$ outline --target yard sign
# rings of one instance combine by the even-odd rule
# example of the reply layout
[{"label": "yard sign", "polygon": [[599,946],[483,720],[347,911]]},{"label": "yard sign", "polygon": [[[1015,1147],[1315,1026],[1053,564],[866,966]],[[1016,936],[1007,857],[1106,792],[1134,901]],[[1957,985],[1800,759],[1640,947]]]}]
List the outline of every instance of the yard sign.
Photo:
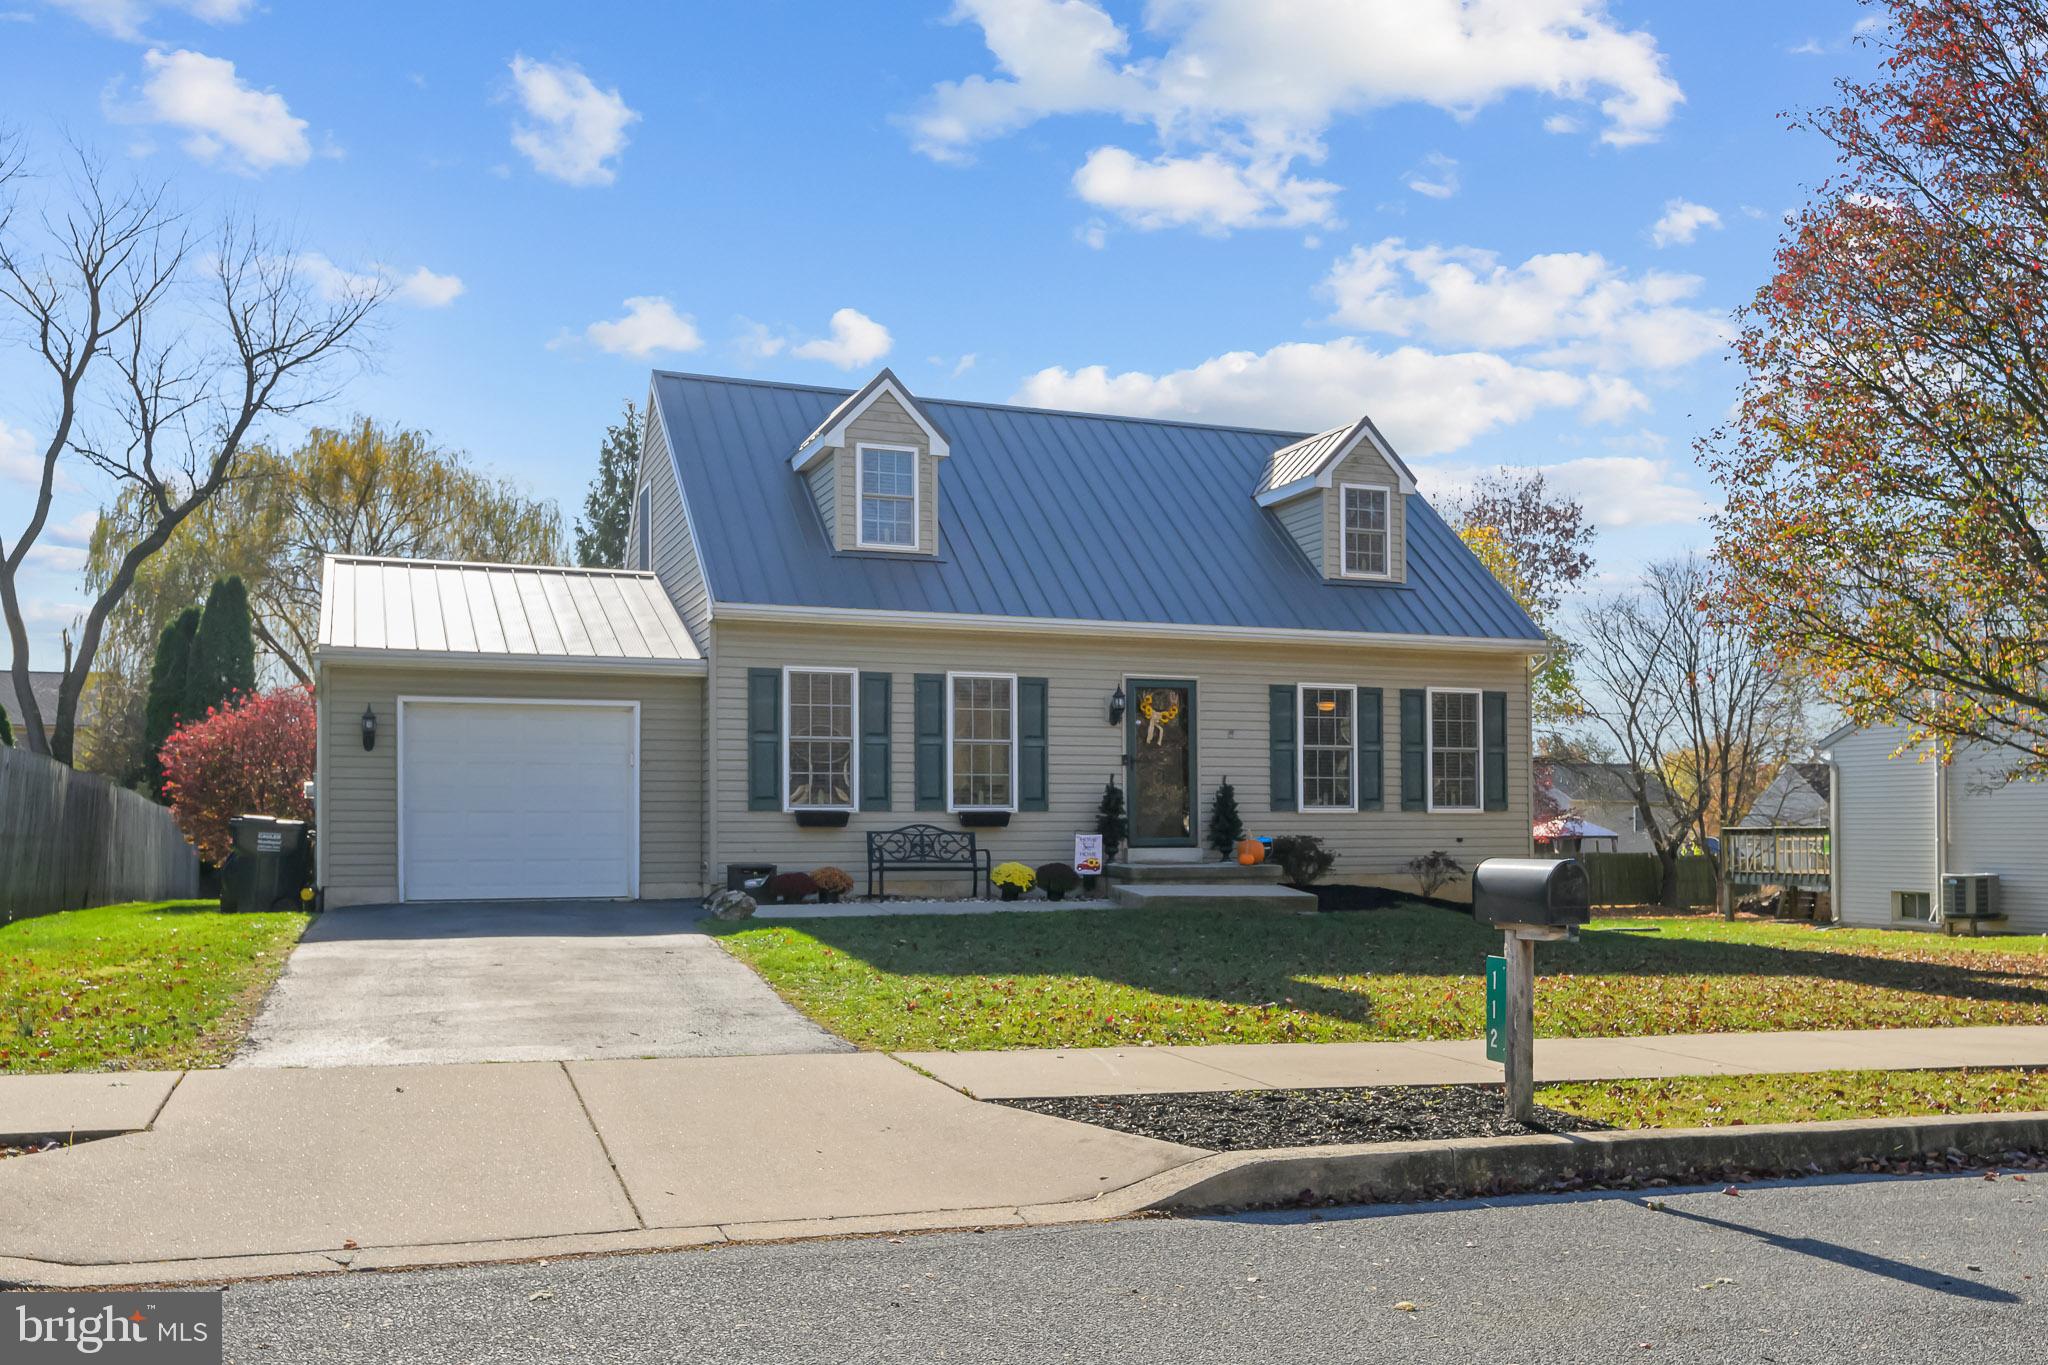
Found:
[{"label": "yard sign", "polygon": [[1507,1053],[1507,961],[1504,955],[1488,956],[1485,965],[1485,1055],[1489,1061],[1505,1062]]},{"label": "yard sign", "polygon": [[1099,834],[1076,834],[1074,842],[1074,868],[1077,873],[1084,876],[1098,875],[1102,872],[1103,837]]}]

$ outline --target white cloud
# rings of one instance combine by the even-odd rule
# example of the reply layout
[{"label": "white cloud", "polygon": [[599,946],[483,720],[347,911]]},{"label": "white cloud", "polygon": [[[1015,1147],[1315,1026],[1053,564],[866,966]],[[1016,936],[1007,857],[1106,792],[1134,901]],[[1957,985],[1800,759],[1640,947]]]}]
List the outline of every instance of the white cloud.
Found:
[{"label": "white cloud", "polygon": [[457,275],[436,273],[423,265],[406,275],[380,264],[374,264],[363,270],[350,270],[338,265],[321,253],[309,252],[298,255],[296,263],[322,296],[330,301],[382,288],[398,301],[422,308],[440,308],[449,305],[465,291],[465,284]]},{"label": "white cloud", "polygon": [[787,340],[773,331],[767,325],[741,318],[742,330],[734,345],[742,354],[754,359],[768,359],[780,354],[787,346]]},{"label": "white cloud", "polygon": [[1574,134],[1582,130],[1581,121],[1572,115],[1560,113],[1547,116],[1542,122],[1543,131],[1558,135]]},{"label": "white cloud", "polygon": [[951,377],[959,377],[974,367],[978,359],[977,353],[964,353],[953,366],[951,370]]},{"label": "white cloud", "polygon": [[874,363],[890,351],[894,341],[887,328],[855,309],[846,307],[836,310],[830,317],[830,336],[815,339],[793,347],[792,354],[801,358],[822,360],[839,368],[850,370]]},{"label": "white cloud", "polygon": [[1333,321],[1397,337],[1421,337],[1442,345],[1512,350],[1543,347],[1536,358],[1547,363],[1600,363],[1612,368],[1668,369],[1685,364],[1722,346],[1729,329],[1721,316],[1683,303],[1702,287],[1699,277],[1650,271],[1632,277],[1596,253],[1546,253],[1509,266],[1491,251],[1464,246],[1407,246],[1400,238],[1387,238],[1369,247],[1360,245],[1336,262],[1321,287],[1335,302]]},{"label": "white cloud", "polygon": [[256,90],[239,79],[233,62],[185,49],[166,51],[152,47],[143,57],[144,75],[138,106],[108,111],[124,120],[162,123],[185,131],[182,147],[198,160],[253,174],[277,167],[302,165],[313,155],[305,121],[291,114],[285,98],[273,90]]},{"label": "white cloud", "polygon": [[1667,200],[1664,211],[1651,228],[1652,243],[1660,248],[1676,244],[1688,244],[1693,242],[1702,228],[1721,229],[1722,221],[1718,212],[1712,208],[1680,198]]},{"label": "white cloud", "polygon": [[1092,250],[1103,250],[1107,244],[1108,226],[1104,220],[1097,218],[1091,220],[1075,229],[1075,239]]},{"label": "white cloud", "polygon": [[513,125],[512,144],[543,174],[575,186],[610,185],[617,176],[612,164],[627,144],[626,130],[642,116],[627,106],[616,89],[601,89],[573,63],[551,64],[515,55],[510,64],[518,101],[530,121]]},{"label": "white cloud", "polygon": [[660,296],[638,296],[624,300],[626,312],[621,318],[589,324],[584,334],[590,343],[609,353],[644,358],[659,352],[686,352],[700,349],[704,343],[691,316],[678,314],[669,300]]},{"label": "white cloud", "polygon": [[44,539],[55,545],[77,548],[89,547],[92,535],[101,517],[97,509],[86,509],[60,521],[54,521],[47,524],[43,534]]},{"label": "white cloud", "polygon": [[1431,198],[1446,199],[1455,195],[1460,187],[1459,162],[1438,152],[1431,152],[1424,157],[1422,165],[1409,173],[1405,180],[1406,187],[1414,192]]},{"label": "white cloud", "polygon": [[1145,162],[1120,147],[1106,146],[1093,150],[1072,178],[1077,195],[1092,206],[1113,212],[1140,229],[1191,226],[1214,234],[1245,227],[1319,225],[1333,221],[1333,200],[1340,187],[1328,181],[1299,179],[1285,174],[1286,159],[1270,158],[1243,165],[1210,151],[1193,157],[1164,156]]},{"label": "white cloud", "polygon": [[1025,379],[1014,400],[1036,406],[1208,420],[1290,429],[1337,425],[1367,411],[1400,451],[1420,457],[1455,451],[1488,432],[1547,411],[1580,409],[1590,421],[1605,416],[1588,404],[1611,406],[1614,399],[1583,377],[1558,369],[1527,366],[1484,352],[1441,354],[1410,346],[1382,352],[1348,336],[1323,343],[1287,342],[1262,353],[1232,352],[1181,370],[1158,374],[1130,371],[1112,375],[1105,366],[1049,367]]},{"label": "white cloud", "polygon": [[[1636,456],[1583,457],[1539,466],[1511,466],[1510,473],[1541,472],[1554,488],[1579,499],[1597,526],[1618,529],[1649,526],[1698,524],[1712,509],[1711,501],[1685,482],[1670,461]],[[1468,490],[1487,469],[1463,467],[1427,466],[1417,470],[1417,480],[1428,497],[1439,504]]]},{"label": "white cloud", "polygon": [[[1175,172],[1179,184],[1197,167],[1213,198],[1250,225],[1292,225],[1317,204],[1325,214],[1335,188],[1291,176],[1292,162],[1321,160],[1323,135],[1336,118],[1394,104],[1422,102],[1463,118],[1514,93],[1531,91],[1577,106],[1598,106],[1604,142],[1621,146],[1655,138],[1684,99],[1653,36],[1621,27],[1598,0],[1160,0],[1144,8],[1144,51],[1133,53],[1133,36],[1093,0],[958,0],[951,18],[980,26],[995,70],[940,83],[906,122],[916,148],[940,161],[965,161],[976,144],[1060,115],[1108,114],[1153,127],[1163,150],[1157,162],[1126,158],[1094,169],[1117,184],[1132,181],[1143,168]],[[1289,197],[1247,217],[1242,190],[1202,163],[1221,156],[1252,182],[1289,188]],[[1184,184],[1175,195],[1126,189],[1141,214],[1158,214],[1161,199],[1182,203]],[[1159,220],[1216,229],[1219,215],[1183,211]]]},{"label": "white cloud", "polygon": [[84,22],[114,37],[130,41],[144,41],[143,26],[158,11],[181,12],[210,24],[223,25],[241,22],[254,7],[255,0],[47,0],[53,7],[69,12]]},{"label": "white cloud", "polygon": [[28,432],[0,420],[0,478],[32,485],[39,484],[42,471],[41,455],[33,449],[33,442]]}]

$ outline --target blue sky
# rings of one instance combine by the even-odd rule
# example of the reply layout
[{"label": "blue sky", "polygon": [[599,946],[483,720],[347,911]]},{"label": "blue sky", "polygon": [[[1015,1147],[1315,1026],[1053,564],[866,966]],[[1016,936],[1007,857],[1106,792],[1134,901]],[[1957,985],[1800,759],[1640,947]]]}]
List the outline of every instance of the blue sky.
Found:
[{"label": "blue sky", "polygon": [[[422,429],[575,514],[603,427],[655,366],[855,386],[885,362],[919,393],[1315,429],[1370,411],[1432,489],[1502,464],[1552,468],[1600,523],[1603,581],[1623,583],[1642,560],[1701,543],[1712,497],[1690,443],[1728,409],[1727,316],[1767,274],[1780,220],[1829,169],[1822,148],[1780,121],[1871,61],[1848,40],[1868,12],[1851,0],[1701,6],[1573,0],[1290,0],[946,0],[893,4],[255,4],[244,0],[0,0],[0,115],[51,168],[67,135],[139,176],[159,178],[202,220],[233,208],[284,225],[313,271],[382,272],[393,284],[374,361],[321,419],[359,412]],[[54,666],[57,630],[78,608],[77,547],[105,490],[80,473],[26,579],[37,665]],[[49,405],[17,350],[0,353],[0,535],[26,516],[22,462],[43,438]]]}]

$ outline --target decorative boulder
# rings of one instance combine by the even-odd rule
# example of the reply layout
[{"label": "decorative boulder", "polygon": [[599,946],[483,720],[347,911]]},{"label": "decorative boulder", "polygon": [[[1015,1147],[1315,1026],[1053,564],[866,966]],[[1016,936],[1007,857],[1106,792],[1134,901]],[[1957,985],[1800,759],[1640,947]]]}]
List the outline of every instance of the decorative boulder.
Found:
[{"label": "decorative boulder", "polygon": [[751,917],[756,909],[756,902],[752,897],[740,890],[727,890],[718,893],[707,901],[707,906],[715,918],[722,920],[739,920]]}]

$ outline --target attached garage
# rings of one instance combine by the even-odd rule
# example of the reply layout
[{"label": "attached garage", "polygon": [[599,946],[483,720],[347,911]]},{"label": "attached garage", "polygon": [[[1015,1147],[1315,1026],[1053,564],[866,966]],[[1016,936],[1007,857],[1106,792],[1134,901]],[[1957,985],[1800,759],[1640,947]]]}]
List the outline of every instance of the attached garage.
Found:
[{"label": "attached garage", "polygon": [[624,572],[335,558],[327,563],[316,677],[320,719],[317,793],[318,877],[329,905],[497,900],[674,898],[700,895],[704,882],[704,664],[668,599],[651,575]]}]

